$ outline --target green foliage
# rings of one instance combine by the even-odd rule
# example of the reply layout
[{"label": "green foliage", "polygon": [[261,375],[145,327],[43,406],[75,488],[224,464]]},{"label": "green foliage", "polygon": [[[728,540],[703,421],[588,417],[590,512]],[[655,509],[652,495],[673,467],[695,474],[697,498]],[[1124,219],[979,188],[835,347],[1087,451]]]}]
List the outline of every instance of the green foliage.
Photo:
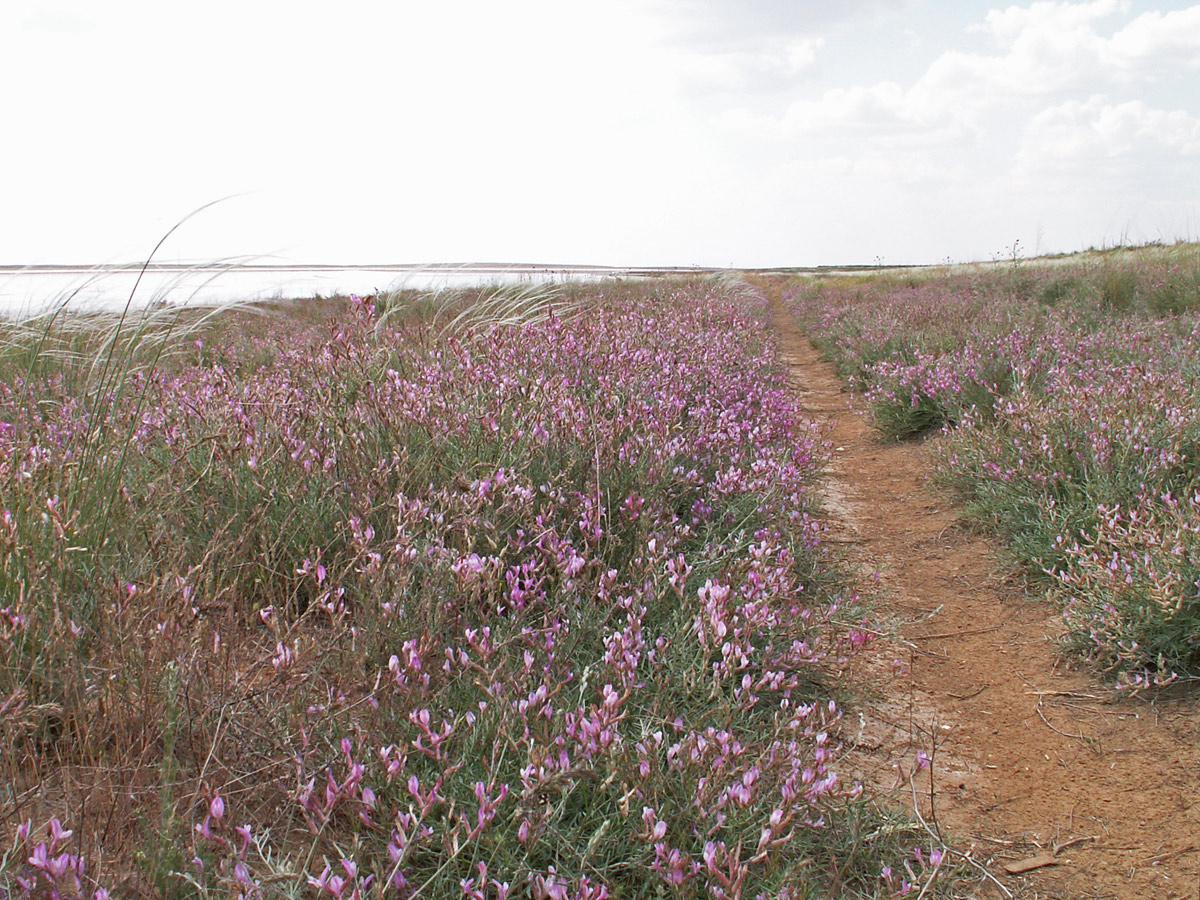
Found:
[{"label": "green foliage", "polygon": [[1096,278],[1100,302],[1103,308],[1111,312],[1126,313],[1132,311],[1138,298],[1139,280],[1134,272],[1124,266],[1105,265]]},{"label": "green foliage", "polygon": [[1150,312],[1157,316],[1175,316],[1200,310],[1200,271],[1181,267],[1168,271],[1148,286],[1145,302]]},{"label": "green foliage", "polygon": [[1082,281],[1079,276],[1071,275],[1067,276],[1054,278],[1045,282],[1037,293],[1041,302],[1049,306],[1055,306],[1062,300],[1076,296],[1082,286]]},{"label": "green foliage", "polygon": [[913,391],[906,398],[903,394],[875,404],[872,411],[872,423],[887,437],[894,440],[904,440],[919,437],[942,428],[948,423],[947,410],[933,397]]}]

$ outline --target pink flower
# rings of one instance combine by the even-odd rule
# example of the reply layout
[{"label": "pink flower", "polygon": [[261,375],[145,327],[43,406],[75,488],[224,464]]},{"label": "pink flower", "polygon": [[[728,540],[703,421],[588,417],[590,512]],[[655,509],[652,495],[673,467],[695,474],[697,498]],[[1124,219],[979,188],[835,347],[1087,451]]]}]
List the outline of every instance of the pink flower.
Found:
[{"label": "pink flower", "polygon": [[51,847],[55,847],[62,841],[71,837],[73,831],[63,829],[60,822],[57,818],[51,818],[48,828],[51,843]]}]

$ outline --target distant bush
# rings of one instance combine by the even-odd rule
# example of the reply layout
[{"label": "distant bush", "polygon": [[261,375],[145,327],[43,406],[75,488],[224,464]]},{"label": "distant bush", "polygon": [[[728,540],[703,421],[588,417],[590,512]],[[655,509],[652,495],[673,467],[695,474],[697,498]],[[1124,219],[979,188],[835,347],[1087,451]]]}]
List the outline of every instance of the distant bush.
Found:
[{"label": "distant bush", "polygon": [[1149,310],[1154,314],[1160,316],[1178,315],[1200,310],[1200,272],[1181,268],[1169,269],[1154,278],[1148,286],[1146,300]]},{"label": "distant bush", "polygon": [[1074,296],[1079,290],[1081,286],[1081,279],[1076,276],[1067,276],[1052,279],[1043,284],[1038,293],[1039,298],[1045,305],[1054,306],[1066,298]]},{"label": "distant bush", "polygon": [[1100,302],[1103,308],[1112,312],[1123,313],[1132,311],[1138,296],[1139,280],[1136,273],[1125,267],[1110,264],[1104,266],[1096,279],[1099,289]]}]

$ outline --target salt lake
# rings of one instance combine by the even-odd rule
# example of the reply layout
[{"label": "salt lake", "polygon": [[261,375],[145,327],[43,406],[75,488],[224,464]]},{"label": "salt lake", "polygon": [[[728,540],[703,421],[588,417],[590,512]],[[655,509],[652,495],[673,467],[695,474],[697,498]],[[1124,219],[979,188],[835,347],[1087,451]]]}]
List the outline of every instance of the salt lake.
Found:
[{"label": "salt lake", "polygon": [[211,305],[257,300],[377,294],[402,288],[436,290],[492,284],[541,284],[568,281],[615,278],[697,270],[656,270],[594,266],[468,264],[350,266],[330,265],[152,265],[143,271],[141,265],[0,267],[0,316],[24,316],[66,304],[77,310],[119,310],[129,304],[140,307],[164,304]]}]

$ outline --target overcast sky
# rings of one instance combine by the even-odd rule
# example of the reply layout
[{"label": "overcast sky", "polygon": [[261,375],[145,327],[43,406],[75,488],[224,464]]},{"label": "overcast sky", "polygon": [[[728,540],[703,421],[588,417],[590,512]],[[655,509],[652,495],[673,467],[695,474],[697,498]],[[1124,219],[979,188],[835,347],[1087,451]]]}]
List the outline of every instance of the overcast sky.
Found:
[{"label": "overcast sky", "polygon": [[750,266],[992,259],[1019,241],[1026,255],[1153,239],[1200,238],[1200,3],[1148,0],[1020,3],[1009,7],[972,0],[417,0],[321,2],[249,0],[4,0],[0,8],[0,263],[116,261],[141,258],[172,223],[211,200],[237,195],[191,219],[168,243],[165,257],[195,260],[247,256],[305,262],[510,262]]}]

